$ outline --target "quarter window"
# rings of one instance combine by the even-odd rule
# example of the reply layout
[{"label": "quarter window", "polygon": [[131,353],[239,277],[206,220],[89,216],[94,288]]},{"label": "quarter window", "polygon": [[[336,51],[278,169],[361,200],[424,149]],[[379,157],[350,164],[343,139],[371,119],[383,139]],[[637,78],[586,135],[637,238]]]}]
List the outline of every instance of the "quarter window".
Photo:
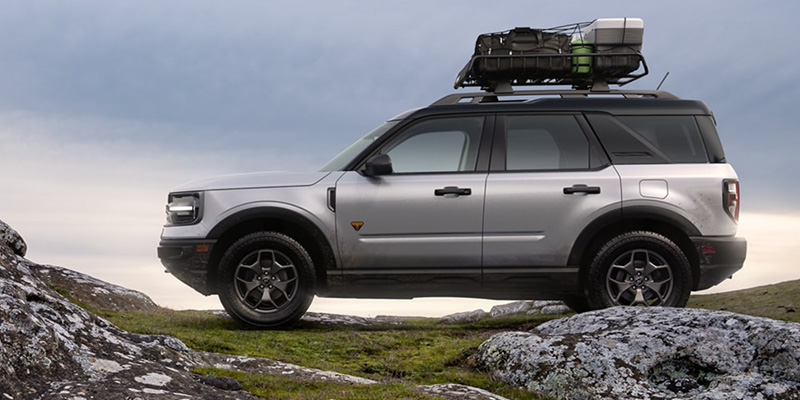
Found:
[{"label": "quarter window", "polygon": [[708,163],[708,157],[695,119],[691,116],[617,116],[618,120],[636,132],[645,140],[664,154],[671,163]]},{"label": "quarter window", "polygon": [[537,115],[535,116],[507,116],[506,151],[506,170],[511,171],[564,170],[589,169],[589,143],[583,131],[574,116],[568,115]]}]

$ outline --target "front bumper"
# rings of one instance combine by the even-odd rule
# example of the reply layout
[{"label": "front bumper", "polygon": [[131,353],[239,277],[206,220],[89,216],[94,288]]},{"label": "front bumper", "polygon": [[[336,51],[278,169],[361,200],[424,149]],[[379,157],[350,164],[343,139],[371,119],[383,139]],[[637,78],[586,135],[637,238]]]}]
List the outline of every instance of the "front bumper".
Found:
[{"label": "front bumper", "polygon": [[211,251],[216,241],[214,240],[162,240],[157,250],[157,254],[167,271],[192,288],[204,295],[214,294],[214,288],[208,283],[208,267]]},{"label": "front bumper", "polygon": [[692,290],[703,290],[714,286],[731,277],[736,272],[742,268],[746,257],[747,247],[746,239],[738,237],[692,237],[691,239],[697,251],[699,258],[699,270],[695,280],[695,286]]}]

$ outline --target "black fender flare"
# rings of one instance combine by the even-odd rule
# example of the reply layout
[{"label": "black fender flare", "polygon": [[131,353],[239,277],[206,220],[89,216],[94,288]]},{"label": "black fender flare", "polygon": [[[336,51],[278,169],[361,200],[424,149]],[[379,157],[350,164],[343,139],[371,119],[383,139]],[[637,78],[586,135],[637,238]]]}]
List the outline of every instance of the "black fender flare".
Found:
[{"label": "black fender flare", "polygon": [[318,226],[309,219],[295,211],[289,210],[284,208],[268,206],[260,206],[239,211],[225,218],[214,226],[208,234],[206,239],[218,239],[235,226],[251,221],[262,219],[277,219],[296,224],[300,226],[305,230],[310,232],[315,231],[324,236]]},{"label": "black fender flare", "polygon": [[[642,205],[624,207],[608,212],[598,217],[585,227],[583,231],[579,234],[574,243],[568,259],[568,265],[575,266],[580,266],[586,251],[600,233],[610,228],[630,222],[648,220],[672,227],[686,234],[686,236],[701,236],[700,231],[691,221],[677,213],[664,208]],[[690,259],[692,255],[686,254]]]},{"label": "black fender flare", "polygon": [[[215,225],[205,238],[215,240],[217,244],[212,251],[211,262],[209,262],[209,279],[215,276],[216,265],[227,247],[240,236],[259,230],[274,230],[291,236],[305,247],[314,260],[317,273],[318,288],[323,288],[326,284],[327,271],[338,267],[333,245],[320,227],[309,218],[296,211],[279,207],[269,206],[260,206],[239,211],[225,218]],[[278,226],[262,225],[266,221],[280,221]],[[209,284],[216,284],[209,280]]]}]

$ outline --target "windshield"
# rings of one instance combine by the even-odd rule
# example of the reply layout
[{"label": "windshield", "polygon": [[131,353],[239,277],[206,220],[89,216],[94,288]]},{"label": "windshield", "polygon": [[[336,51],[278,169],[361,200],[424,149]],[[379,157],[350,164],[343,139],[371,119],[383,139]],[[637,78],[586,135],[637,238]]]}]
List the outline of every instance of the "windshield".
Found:
[{"label": "windshield", "polygon": [[384,133],[399,122],[399,120],[390,120],[379,126],[349,146],[323,166],[320,170],[324,172],[329,171],[337,171],[342,170],[359,154]]}]

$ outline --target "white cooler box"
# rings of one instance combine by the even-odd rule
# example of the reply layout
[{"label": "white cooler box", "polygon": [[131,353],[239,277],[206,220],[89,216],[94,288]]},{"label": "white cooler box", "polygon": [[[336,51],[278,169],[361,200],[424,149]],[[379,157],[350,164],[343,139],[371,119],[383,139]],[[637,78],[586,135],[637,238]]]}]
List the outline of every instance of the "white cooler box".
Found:
[{"label": "white cooler box", "polygon": [[639,69],[640,58],[638,54],[641,50],[643,40],[644,24],[641,18],[608,18],[594,20],[584,31],[584,39],[593,44],[596,52],[604,55],[594,56],[593,67],[596,72],[611,76],[623,76]]}]

